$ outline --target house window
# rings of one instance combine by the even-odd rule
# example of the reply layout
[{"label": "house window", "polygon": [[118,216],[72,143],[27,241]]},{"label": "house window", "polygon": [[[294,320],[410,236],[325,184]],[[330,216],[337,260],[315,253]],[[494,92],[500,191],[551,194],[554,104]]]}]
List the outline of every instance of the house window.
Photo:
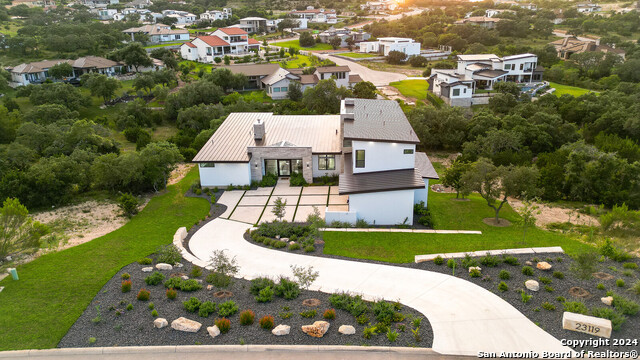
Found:
[{"label": "house window", "polygon": [[283,92],[287,92],[288,91],[288,87],[281,87],[281,91]]},{"label": "house window", "polygon": [[403,153],[406,154],[413,154],[414,152],[414,150],[412,149],[404,149]]},{"label": "house window", "polygon": [[523,70],[524,64],[520,64],[520,70]]},{"label": "house window", "polygon": [[505,70],[510,70],[512,69],[512,65],[510,64],[505,64],[504,67]]},{"label": "house window", "polygon": [[335,170],[335,155],[319,155],[318,158],[318,170]]},{"label": "house window", "polygon": [[453,96],[459,96],[460,94],[460,89],[453,89]]},{"label": "house window", "polygon": [[199,164],[201,168],[211,168],[215,167],[215,163],[201,163]]},{"label": "house window", "polygon": [[345,73],[343,72],[338,72],[340,73],[336,73],[335,75],[337,79],[345,79]]},{"label": "house window", "polygon": [[358,168],[364,168],[365,166],[365,150],[356,150],[355,155],[356,153],[356,160],[355,167]]},{"label": "house window", "polygon": [[280,89],[282,88],[278,87],[274,87],[276,88],[273,88],[273,92],[280,92],[281,90]]}]

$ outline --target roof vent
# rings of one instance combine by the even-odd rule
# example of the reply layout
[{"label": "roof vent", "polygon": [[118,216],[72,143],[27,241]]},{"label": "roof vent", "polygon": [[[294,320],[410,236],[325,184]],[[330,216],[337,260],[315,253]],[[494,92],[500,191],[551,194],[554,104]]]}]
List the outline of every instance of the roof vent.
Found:
[{"label": "roof vent", "polygon": [[265,124],[259,119],[257,119],[257,120],[253,125],[254,139],[257,140],[263,140],[265,133]]},{"label": "roof vent", "polygon": [[345,114],[341,114],[341,120],[346,121],[354,121],[355,119],[355,117],[353,113],[343,113]]},{"label": "roof vent", "polygon": [[345,106],[354,106],[355,101],[353,100],[355,99],[345,99]]}]

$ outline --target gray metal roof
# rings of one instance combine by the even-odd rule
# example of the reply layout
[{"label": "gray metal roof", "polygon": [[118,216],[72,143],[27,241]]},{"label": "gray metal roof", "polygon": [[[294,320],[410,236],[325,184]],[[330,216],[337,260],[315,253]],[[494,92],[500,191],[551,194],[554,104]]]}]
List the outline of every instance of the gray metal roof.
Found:
[{"label": "gray metal roof", "polygon": [[243,74],[247,76],[267,76],[272,74],[276,72],[280,68],[280,64],[244,64],[232,65],[220,66],[223,68],[229,69],[232,73],[237,74]]},{"label": "gray metal roof", "polygon": [[[419,143],[420,141],[399,105],[396,101],[390,100],[350,99],[342,101],[341,108],[341,114],[345,114],[350,113],[354,114],[354,120],[344,120],[344,139],[361,140],[390,142],[413,143]],[[353,105],[347,105],[348,102],[353,102]],[[425,87],[428,85],[425,80]]]},{"label": "gray metal roof", "polygon": [[344,173],[339,175],[339,194],[352,194],[378,192],[401,190],[418,189],[426,187],[417,169],[405,169],[401,170],[396,170],[354,174]]},{"label": "gray metal roof", "polygon": [[415,152],[415,168],[420,174],[422,178],[433,179],[439,179],[439,177],[426,153],[422,152]]}]

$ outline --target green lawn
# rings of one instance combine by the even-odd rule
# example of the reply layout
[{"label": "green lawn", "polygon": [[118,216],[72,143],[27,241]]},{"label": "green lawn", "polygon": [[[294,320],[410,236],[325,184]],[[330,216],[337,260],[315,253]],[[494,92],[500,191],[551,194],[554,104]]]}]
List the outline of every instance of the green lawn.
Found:
[{"label": "green lawn", "polygon": [[213,27],[205,29],[189,29],[188,31],[192,34],[203,32],[213,32],[217,30],[219,28]]},{"label": "green lawn", "polygon": [[[437,229],[482,230],[482,235],[392,233],[350,232],[324,232],[324,253],[327,254],[397,263],[414,262],[414,255],[448,252],[458,252],[528,247],[562,246],[565,251],[570,254],[590,247],[560,234],[536,228],[527,230],[526,243],[522,238],[522,229],[515,224],[508,227],[495,227],[484,224],[482,219],[493,216],[493,211],[479,195],[472,195],[469,201],[454,201],[455,194],[448,194],[429,192],[429,204]],[[500,214],[502,218],[515,222],[519,215],[506,204]]]},{"label": "green lawn", "polygon": [[427,98],[428,86],[428,82],[425,80],[402,80],[404,81],[394,82],[390,83],[389,85],[394,87],[399,90],[402,95],[406,97],[414,98],[418,100],[424,100]]},{"label": "green lawn", "polygon": [[[193,169],[180,183],[168,187],[167,191],[153,198],[142,211],[121,228],[106,235],[81,245],[46,255],[18,267],[19,281],[13,281],[10,276],[0,282],[0,286],[5,286],[0,303],[0,350],[31,349],[51,348],[55,347],[105,283],[124,266],[154,252],[161,245],[170,243],[177,228],[184,226],[188,228],[208,214],[209,202],[199,198],[187,198],[182,195],[198,177],[197,169]],[[135,292],[142,285],[136,284]]]},{"label": "green lawn", "polygon": [[151,45],[143,47],[146,49],[157,48],[158,48],[176,45],[180,45],[188,41],[181,41],[177,42],[165,43]]},{"label": "green lawn", "polygon": [[591,90],[583,88],[565,85],[560,84],[552,82],[549,82],[549,83],[551,87],[557,89],[554,93],[557,97],[567,94],[577,97],[585,94],[591,92]]},{"label": "green lawn", "polygon": [[293,47],[293,48],[301,50],[312,51],[328,50],[332,50],[332,46],[328,44],[322,43],[317,43],[312,47],[301,47],[298,40],[292,40],[284,42],[277,42],[268,45],[289,48]]},{"label": "green lawn", "polygon": [[301,68],[310,66],[312,63],[312,61],[309,56],[299,54],[290,60],[288,61],[279,62],[283,65],[284,68]]},{"label": "green lawn", "polygon": [[336,55],[344,56],[346,57],[359,59],[360,58],[364,58],[379,57],[380,55],[364,53],[360,53],[349,52],[345,53],[341,53]]}]

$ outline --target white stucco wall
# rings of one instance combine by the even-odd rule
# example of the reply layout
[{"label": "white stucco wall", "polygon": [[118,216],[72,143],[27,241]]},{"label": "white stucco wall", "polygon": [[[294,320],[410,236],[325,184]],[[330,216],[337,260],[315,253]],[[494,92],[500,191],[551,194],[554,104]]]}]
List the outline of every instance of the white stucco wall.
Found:
[{"label": "white stucco wall", "polygon": [[181,56],[183,59],[195,61],[198,59],[198,49],[196,48],[192,48],[186,45],[182,45],[180,48]]},{"label": "white stucco wall", "polygon": [[215,163],[215,167],[201,167],[199,164],[199,170],[201,186],[206,187],[221,186],[227,186],[231,184],[236,185],[250,185],[250,170],[249,163]]},{"label": "white stucco wall", "polygon": [[330,224],[335,221],[346,222],[354,225],[358,218],[355,211],[332,211],[327,207],[325,211],[325,220],[326,224]]},{"label": "white stucco wall", "polygon": [[318,159],[318,155],[314,155],[312,156],[313,168],[313,177],[320,177],[326,175],[338,175],[340,174],[341,164],[341,158],[342,156],[338,154],[334,154],[335,158],[335,170],[319,170],[318,167],[319,163]]},{"label": "white stucco wall", "polygon": [[[357,173],[377,171],[382,171],[404,169],[413,169],[415,166],[415,144],[393,143],[365,141],[357,141],[352,141],[353,173]],[[356,150],[365,150],[365,168],[356,168]],[[413,154],[404,154],[404,149],[413,149]]]},{"label": "white stucco wall", "polygon": [[357,194],[349,194],[349,210],[356,213],[358,219],[365,219],[369,224],[384,225],[394,225],[403,223],[406,217],[408,226],[413,224],[413,214],[414,194],[415,190],[400,190],[396,191],[380,192]]},{"label": "white stucco wall", "polygon": [[[285,99],[288,97],[288,89],[290,84],[290,80],[287,78],[285,78],[281,80],[272,85],[268,85],[266,88],[267,95],[271,97],[273,99]],[[274,91],[274,88],[279,88],[281,89],[287,87],[287,91],[280,91],[278,92]]]},{"label": "white stucco wall", "polygon": [[419,189],[414,190],[414,204],[416,204],[420,202],[420,201],[424,201],[426,207],[428,204],[428,195],[429,183],[429,179],[422,178],[425,184],[425,188]]}]

